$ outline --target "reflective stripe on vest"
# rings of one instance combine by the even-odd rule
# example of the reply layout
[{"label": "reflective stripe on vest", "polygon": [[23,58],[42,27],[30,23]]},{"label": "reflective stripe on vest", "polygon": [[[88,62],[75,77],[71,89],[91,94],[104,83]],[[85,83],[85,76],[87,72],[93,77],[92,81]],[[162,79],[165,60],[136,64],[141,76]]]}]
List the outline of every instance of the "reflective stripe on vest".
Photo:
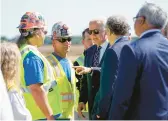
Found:
[{"label": "reflective stripe on vest", "polygon": [[[53,66],[56,73],[56,76],[60,77],[61,76],[61,72],[59,66],[58,68],[58,64],[54,59],[52,55],[50,55],[46,57],[51,63]],[[61,93],[62,98],[62,102],[69,102],[74,101],[74,94],[72,93]],[[71,81],[73,84],[73,78],[71,74],[71,79],[72,77]],[[73,73],[72,71],[71,73]]]},{"label": "reflective stripe on vest", "polygon": [[59,68],[58,65],[51,56],[47,56],[46,58],[51,61],[52,65],[54,66],[55,70],[57,76],[61,76],[61,73]]},{"label": "reflective stripe on vest", "polygon": [[71,93],[61,93],[62,97],[62,102],[69,102],[73,100],[74,100],[74,95]]}]

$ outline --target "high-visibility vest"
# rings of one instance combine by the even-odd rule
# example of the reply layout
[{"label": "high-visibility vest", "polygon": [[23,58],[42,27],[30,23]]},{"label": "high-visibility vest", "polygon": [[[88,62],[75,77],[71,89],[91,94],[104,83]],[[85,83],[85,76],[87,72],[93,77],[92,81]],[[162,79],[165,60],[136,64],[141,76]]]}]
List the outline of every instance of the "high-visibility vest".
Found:
[{"label": "high-visibility vest", "polygon": [[[23,95],[25,99],[26,105],[26,106],[30,111],[33,120],[42,119],[46,118],[45,116],[37,105],[34,99],[31,94],[29,87],[26,86],[24,76],[24,71],[23,62],[26,56],[31,52],[35,54],[37,56],[42,60],[44,64],[43,81],[43,87],[45,91],[47,94],[48,100],[53,112],[53,115],[56,115],[61,113],[61,109],[60,105],[61,101],[58,88],[57,83],[54,78],[53,72],[52,68],[46,58],[38,51],[36,47],[29,45],[25,45],[21,47],[20,50],[22,56],[21,63],[21,90],[23,91]],[[31,77],[31,74],[30,75]]]},{"label": "high-visibility vest", "polygon": [[69,61],[71,60],[68,60],[70,64],[71,72],[71,81],[69,81],[63,69],[63,68],[57,58],[52,54],[51,54],[46,57],[49,61],[55,71],[54,75],[56,80],[58,84],[59,89],[61,97],[62,97],[62,102],[61,106],[62,108],[62,112],[65,113],[67,112],[69,116],[70,117],[61,117],[64,118],[73,118],[73,114],[74,108],[76,101],[76,97],[75,93],[76,89],[76,81],[75,72],[73,68],[71,67],[73,66],[71,62]]},{"label": "high-visibility vest", "polygon": [[84,66],[84,54],[83,54],[79,56],[76,60],[80,66]]}]

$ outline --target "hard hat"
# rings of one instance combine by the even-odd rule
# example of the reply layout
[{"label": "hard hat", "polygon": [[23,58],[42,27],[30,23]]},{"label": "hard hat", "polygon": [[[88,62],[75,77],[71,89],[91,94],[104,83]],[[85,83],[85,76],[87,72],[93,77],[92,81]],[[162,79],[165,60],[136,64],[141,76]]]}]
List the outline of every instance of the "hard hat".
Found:
[{"label": "hard hat", "polygon": [[39,13],[37,12],[26,12],[22,17],[20,21],[20,25],[16,28],[22,29],[26,29],[39,28],[45,28],[46,26],[43,16]]},{"label": "hard hat", "polygon": [[51,34],[53,39],[58,38],[66,37],[70,37],[71,35],[70,30],[68,26],[62,22],[58,22],[53,25]]}]

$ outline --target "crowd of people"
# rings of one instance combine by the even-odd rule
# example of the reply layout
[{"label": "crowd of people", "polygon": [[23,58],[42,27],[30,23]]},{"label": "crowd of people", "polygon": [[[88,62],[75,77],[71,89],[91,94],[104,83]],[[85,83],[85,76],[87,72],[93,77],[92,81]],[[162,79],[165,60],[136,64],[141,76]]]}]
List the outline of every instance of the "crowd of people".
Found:
[{"label": "crowd of people", "polygon": [[47,27],[43,16],[37,12],[27,12],[22,16],[18,28],[21,35],[16,43],[4,42],[0,44],[0,52],[1,56],[0,65],[1,69],[0,76],[0,101],[2,105],[0,107],[0,120],[78,120],[82,119],[89,120],[168,120],[168,33],[168,15],[162,8],[155,4],[151,3],[145,3],[139,10],[137,14],[133,19],[135,32],[138,37],[138,40],[131,40],[130,27],[125,17],[120,15],[113,15],[109,17],[106,22],[99,19],[91,20],[86,28],[82,33],[82,43],[84,47],[84,51],[73,63],[69,60],[67,55],[70,50],[71,46],[72,37],[69,26],[62,22],[58,22],[53,25],[51,36],[53,52],[45,56],[37,49],[44,44],[45,35],[47,34]]}]

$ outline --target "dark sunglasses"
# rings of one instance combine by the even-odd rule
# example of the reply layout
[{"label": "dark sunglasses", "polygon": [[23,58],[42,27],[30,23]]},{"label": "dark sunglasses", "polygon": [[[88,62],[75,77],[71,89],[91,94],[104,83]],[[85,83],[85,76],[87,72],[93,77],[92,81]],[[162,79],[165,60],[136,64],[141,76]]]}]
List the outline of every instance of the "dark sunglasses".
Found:
[{"label": "dark sunglasses", "polygon": [[97,29],[93,29],[95,30],[90,30],[88,31],[89,35],[92,35],[92,33],[95,34],[99,34],[99,30]]},{"label": "dark sunglasses", "polygon": [[67,42],[65,41],[71,42],[72,38],[70,37],[66,37],[68,38],[61,38],[55,39],[58,41],[62,43]]}]

